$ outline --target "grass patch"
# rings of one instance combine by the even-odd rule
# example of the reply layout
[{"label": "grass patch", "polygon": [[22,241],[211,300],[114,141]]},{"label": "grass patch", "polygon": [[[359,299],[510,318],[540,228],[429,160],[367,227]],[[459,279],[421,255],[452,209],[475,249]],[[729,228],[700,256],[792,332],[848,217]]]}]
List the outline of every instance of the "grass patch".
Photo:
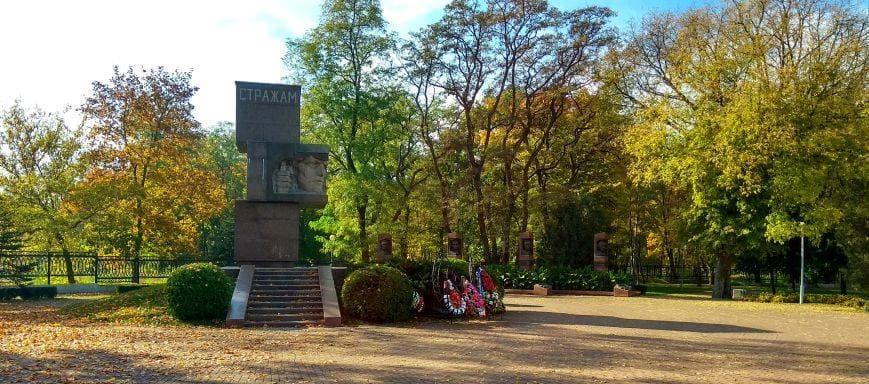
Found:
[{"label": "grass patch", "polygon": [[695,285],[681,285],[683,286],[667,284],[648,284],[646,294],[647,296],[668,297],[679,297],[680,295],[697,296],[702,296],[711,297],[712,288],[708,285],[697,286]]},{"label": "grass patch", "polygon": [[141,325],[177,325],[182,324],[169,314],[164,284],[149,286],[133,291],[120,294],[116,294],[80,303],[74,303],[63,308],[60,313],[74,317],[85,318],[96,321]]}]

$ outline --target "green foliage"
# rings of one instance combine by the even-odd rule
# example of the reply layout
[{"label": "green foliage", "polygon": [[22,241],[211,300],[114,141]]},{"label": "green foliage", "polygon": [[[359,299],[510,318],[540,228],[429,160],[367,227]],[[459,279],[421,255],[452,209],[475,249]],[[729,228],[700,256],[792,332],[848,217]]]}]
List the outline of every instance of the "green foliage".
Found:
[{"label": "green foliage", "polygon": [[[21,262],[25,258],[19,259],[13,256],[6,255],[5,257],[0,257],[0,283],[5,282],[9,282],[19,287],[23,287],[30,284],[32,279],[25,276],[37,266],[37,262]],[[8,208],[7,202],[0,198],[0,254],[4,251],[15,251],[21,248],[23,237],[23,232],[17,228],[12,219],[12,213]],[[17,296],[17,292],[16,294],[9,298]]]},{"label": "green foliage", "polygon": [[8,208],[13,205],[0,194],[0,252],[5,251],[12,251],[19,250],[21,247],[24,233],[16,226],[13,220],[12,211]]},{"label": "green foliage", "polygon": [[[37,108],[28,111],[17,102],[12,107],[1,113],[0,130],[0,189],[4,195],[3,203],[15,208],[8,212],[27,226],[29,246],[45,249],[58,248],[66,252],[81,238],[80,233],[85,220],[90,216],[91,211],[80,206],[81,199],[78,192],[79,183],[85,171],[85,165],[81,160],[81,129],[67,127],[61,115],[46,112]],[[75,283],[71,263],[67,262],[67,279],[69,283]]]},{"label": "green foliage", "polygon": [[402,272],[392,267],[377,265],[373,265],[352,272],[345,280],[341,293],[343,305],[350,317],[372,322],[392,322],[408,320],[411,316],[412,292],[412,285],[410,279]]},{"label": "green foliage", "polygon": [[219,265],[231,265],[234,261],[234,245],[235,215],[233,206],[229,206],[219,214],[211,218],[199,227],[198,240],[198,250],[204,259]]},{"label": "green foliage", "polygon": [[[637,184],[663,183],[686,194],[684,217],[693,235],[692,242],[717,258],[715,297],[727,297],[730,266],[734,256],[751,252],[764,253],[768,241],[782,242],[804,234],[816,243],[831,232],[843,233],[838,240],[841,245],[854,244],[865,224],[867,175],[863,155],[867,150],[865,108],[866,61],[869,54],[865,32],[867,19],[838,3],[809,1],[769,2],[746,0],[722,7],[677,15],[667,14],[652,15],[627,41],[615,67],[626,71],[614,76],[633,108],[633,123],[624,139],[626,151],[632,158],[630,175]],[[783,38],[798,44],[770,43]]]},{"label": "green foliage", "polygon": [[551,215],[545,218],[549,222],[539,244],[539,256],[545,263],[553,265],[576,267],[593,264],[593,235],[598,232],[609,232],[610,224],[608,216],[609,212],[605,209],[603,202],[589,197],[581,198],[572,198],[568,197],[553,203],[553,210]]},{"label": "green foliage", "polygon": [[311,224],[319,219],[320,210],[309,208],[302,208],[299,214],[299,244],[300,262],[311,266],[322,265],[328,265],[332,260],[329,253],[324,252],[323,242],[328,237],[326,232],[320,230]]},{"label": "green foliage", "polygon": [[493,265],[486,268],[498,286],[515,289],[532,289],[534,284],[547,285],[556,290],[577,290],[600,291],[611,291],[616,284],[629,287],[633,286],[634,278],[630,274],[609,271],[603,272],[595,271],[589,266],[580,268],[562,267],[536,267],[529,270],[525,270],[514,265]]},{"label": "green foliage", "polygon": [[541,273],[540,267],[529,270],[522,269],[510,264],[506,265],[490,265],[485,268],[495,282],[497,286],[509,289],[532,289],[534,284],[543,283],[545,279]]},{"label": "green foliage", "polygon": [[24,300],[29,300],[50,299],[54,298],[57,294],[57,287],[53,286],[25,286],[19,288],[19,293],[20,297]]},{"label": "green foliage", "polygon": [[225,316],[233,291],[232,281],[221,269],[211,263],[194,263],[180,267],[171,273],[166,284],[166,292],[171,313],[180,320],[185,321],[216,320]]},{"label": "green foliage", "polygon": [[340,258],[363,256],[361,261],[369,261],[369,250],[374,240],[369,231],[380,216],[392,214],[385,209],[395,203],[396,180],[401,174],[396,170],[397,158],[404,164],[409,160],[408,153],[413,147],[405,144],[408,136],[401,123],[409,117],[404,111],[409,103],[396,85],[391,56],[394,46],[394,37],[387,33],[379,2],[372,0],[351,1],[343,0],[327,0],[323,5],[320,23],[301,38],[288,40],[285,61],[294,72],[292,77],[304,85],[305,93],[302,114],[302,141],[328,144],[332,152],[330,158],[329,202],[321,221],[313,226],[331,236],[319,236],[327,251]]},{"label": "green foliage", "polygon": [[404,260],[392,258],[387,264],[405,273],[411,281],[414,288],[419,291],[425,291],[426,287],[432,287],[432,276],[433,271],[445,271],[448,275],[456,277],[468,277],[468,263],[464,260],[452,258],[439,258],[435,260]]},{"label": "green foliage", "polygon": [[245,188],[246,156],[236,148],[234,127],[231,123],[223,122],[213,127],[207,135],[203,143],[198,149],[208,161],[204,161],[212,174],[217,175],[226,200],[225,207],[220,212],[203,223],[198,227],[197,247],[203,258],[219,265],[228,265],[234,262],[234,237],[235,223],[234,204],[235,200],[244,198]]}]

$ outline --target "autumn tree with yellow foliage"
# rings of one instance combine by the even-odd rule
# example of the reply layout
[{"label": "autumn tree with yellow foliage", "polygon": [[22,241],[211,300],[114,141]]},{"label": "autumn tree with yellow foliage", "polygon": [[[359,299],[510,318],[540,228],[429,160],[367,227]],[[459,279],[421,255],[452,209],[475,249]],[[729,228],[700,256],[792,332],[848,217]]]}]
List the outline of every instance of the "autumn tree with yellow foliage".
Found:
[{"label": "autumn tree with yellow foliage", "polygon": [[[191,73],[166,71],[162,68],[147,70],[129,69],[123,73],[116,67],[112,78],[106,83],[94,82],[92,92],[82,107],[87,124],[90,151],[84,156],[91,166],[83,183],[91,193],[88,203],[106,207],[87,225],[90,243],[106,252],[116,252],[138,261],[144,253],[195,253],[198,226],[222,210],[226,203],[223,186],[207,165],[210,160],[194,148],[201,146],[204,137],[198,122],[193,117],[190,99],[198,89],[190,84]],[[134,271],[133,282],[139,281]]]}]

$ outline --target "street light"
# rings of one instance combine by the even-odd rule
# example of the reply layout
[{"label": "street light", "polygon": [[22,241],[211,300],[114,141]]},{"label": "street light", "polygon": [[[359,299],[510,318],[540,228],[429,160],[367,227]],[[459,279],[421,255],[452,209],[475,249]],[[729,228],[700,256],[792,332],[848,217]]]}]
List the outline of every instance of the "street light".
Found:
[{"label": "street light", "polygon": [[801,255],[800,278],[800,287],[799,304],[803,304],[805,292],[804,277],[804,227],[805,223],[800,221],[801,245]]}]

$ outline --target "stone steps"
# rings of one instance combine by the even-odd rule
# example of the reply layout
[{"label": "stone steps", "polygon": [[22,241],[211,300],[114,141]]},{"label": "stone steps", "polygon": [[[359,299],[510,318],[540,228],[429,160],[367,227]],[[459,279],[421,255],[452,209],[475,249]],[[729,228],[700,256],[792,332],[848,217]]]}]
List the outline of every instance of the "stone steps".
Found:
[{"label": "stone steps", "polygon": [[252,292],[265,291],[293,291],[302,292],[315,291],[319,291],[319,285],[307,284],[270,284],[259,282],[253,284],[251,290]]},{"label": "stone steps", "polygon": [[322,306],[312,307],[272,307],[257,307],[248,309],[247,314],[250,315],[279,314],[317,314],[318,316],[322,314]]},{"label": "stone steps", "polygon": [[296,328],[300,327],[322,325],[322,318],[321,320],[287,321],[246,321],[242,324],[246,327],[251,328]]},{"label": "stone steps", "polygon": [[247,309],[243,325],[247,327],[295,327],[322,324],[323,320],[323,309],[317,269],[309,268],[256,268],[253,275],[248,301]]},{"label": "stone steps", "polygon": [[322,313],[302,313],[290,314],[270,313],[268,314],[250,314],[246,317],[246,321],[253,322],[283,321],[311,321],[322,320]]}]

